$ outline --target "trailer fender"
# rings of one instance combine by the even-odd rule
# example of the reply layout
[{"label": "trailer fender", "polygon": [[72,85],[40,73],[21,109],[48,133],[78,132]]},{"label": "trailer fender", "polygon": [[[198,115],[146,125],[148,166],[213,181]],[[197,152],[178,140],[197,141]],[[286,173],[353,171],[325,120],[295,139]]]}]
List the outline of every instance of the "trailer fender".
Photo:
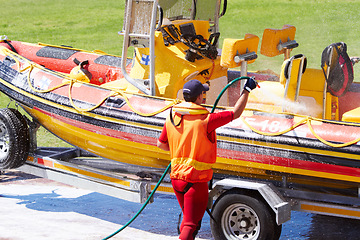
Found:
[{"label": "trailer fender", "polygon": [[289,202],[287,202],[281,194],[273,184],[247,180],[227,179],[223,179],[215,183],[212,189],[209,194],[209,208],[211,208],[213,203],[214,198],[218,198],[227,191],[235,189],[244,190],[248,190],[258,192],[263,199],[273,211],[276,217],[276,224],[280,225],[287,221],[291,219],[291,206]]}]

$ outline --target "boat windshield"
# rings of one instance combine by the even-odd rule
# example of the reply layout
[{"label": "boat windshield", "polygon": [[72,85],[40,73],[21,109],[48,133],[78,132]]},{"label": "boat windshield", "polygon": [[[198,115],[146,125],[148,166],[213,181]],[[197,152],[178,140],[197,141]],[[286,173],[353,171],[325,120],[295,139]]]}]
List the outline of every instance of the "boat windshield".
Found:
[{"label": "boat windshield", "polygon": [[159,0],[159,4],[162,9],[164,13],[164,17],[170,20],[179,20],[183,19],[190,20],[204,20],[212,22],[215,22],[216,10],[218,9],[217,5],[219,1],[217,0]]}]

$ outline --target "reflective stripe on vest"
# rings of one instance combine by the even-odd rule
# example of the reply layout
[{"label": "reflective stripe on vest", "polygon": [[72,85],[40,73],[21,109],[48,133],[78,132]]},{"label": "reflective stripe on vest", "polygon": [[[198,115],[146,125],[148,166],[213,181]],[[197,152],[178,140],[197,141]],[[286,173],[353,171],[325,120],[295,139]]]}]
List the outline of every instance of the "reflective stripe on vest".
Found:
[{"label": "reflective stripe on vest", "polygon": [[171,160],[173,165],[174,164],[185,165],[193,167],[197,170],[203,171],[201,170],[207,170],[211,169],[213,164],[201,162],[195,160],[190,158],[175,158]]}]

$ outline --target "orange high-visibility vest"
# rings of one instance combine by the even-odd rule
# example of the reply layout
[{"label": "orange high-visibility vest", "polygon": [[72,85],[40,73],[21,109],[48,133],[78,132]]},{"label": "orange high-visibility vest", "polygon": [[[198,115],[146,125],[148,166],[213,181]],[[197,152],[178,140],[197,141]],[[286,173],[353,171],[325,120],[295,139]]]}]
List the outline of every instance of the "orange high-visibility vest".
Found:
[{"label": "orange high-visibility vest", "polygon": [[216,139],[214,136],[215,141],[211,142],[208,137],[207,127],[210,116],[209,112],[203,107],[192,103],[188,103],[187,110],[183,108],[179,111],[176,111],[176,107],[174,107],[175,112],[174,121],[176,123],[181,122],[180,126],[174,126],[168,118],[166,122],[166,126],[171,157],[171,165],[172,163],[170,178],[183,180],[189,182],[206,182],[211,180],[213,172],[212,170],[212,166],[216,161]]}]

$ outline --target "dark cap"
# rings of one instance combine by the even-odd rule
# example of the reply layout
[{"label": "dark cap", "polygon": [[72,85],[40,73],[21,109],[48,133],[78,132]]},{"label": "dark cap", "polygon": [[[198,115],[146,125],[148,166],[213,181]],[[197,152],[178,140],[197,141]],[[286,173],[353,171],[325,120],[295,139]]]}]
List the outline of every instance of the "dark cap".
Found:
[{"label": "dark cap", "polygon": [[191,80],[187,82],[186,82],[183,87],[183,94],[185,93],[189,95],[191,98],[199,96],[202,92],[207,91],[209,90],[209,86],[206,84],[202,84],[200,81],[196,80]]}]

